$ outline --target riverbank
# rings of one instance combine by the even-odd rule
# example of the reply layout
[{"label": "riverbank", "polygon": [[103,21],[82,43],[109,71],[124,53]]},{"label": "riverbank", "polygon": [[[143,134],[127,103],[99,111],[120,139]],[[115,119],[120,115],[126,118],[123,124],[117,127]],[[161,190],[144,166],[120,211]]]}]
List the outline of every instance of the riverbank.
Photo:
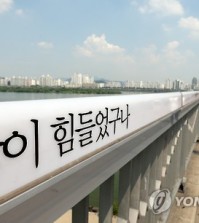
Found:
[{"label": "riverbank", "polygon": [[9,86],[0,86],[0,92],[6,92],[25,93],[52,93],[71,94],[121,94],[121,90],[120,89],[104,88],[74,88],[56,87],[49,87],[33,86],[27,87]]},{"label": "riverbank", "polygon": [[169,89],[165,89],[145,88],[71,88],[61,87],[33,86],[26,87],[14,86],[0,86],[0,92],[5,92],[24,93],[52,93],[71,94],[119,94],[128,94],[147,93],[161,93],[176,92],[177,90]]}]

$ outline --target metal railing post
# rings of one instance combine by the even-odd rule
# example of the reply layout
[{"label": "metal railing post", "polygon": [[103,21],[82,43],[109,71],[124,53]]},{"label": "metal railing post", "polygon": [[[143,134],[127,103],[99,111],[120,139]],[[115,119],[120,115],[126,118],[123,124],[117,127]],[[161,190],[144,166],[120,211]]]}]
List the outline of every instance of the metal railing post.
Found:
[{"label": "metal railing post", "polygon": [[132,161],[132,166],[131,183],[130,201],[129,219],[129,223],[133,223],[137,222],[138,217],[139,213],[140,203],[140,193],[141,175],[141,156],[139,153]]},{"label": "metal railing post", "polygon": [[148,206],[149,188],[150,171],[151,165],[150,160],[152,151],[150,145],[141,153],[141,177],[140,194],[140,214],[139,218],[140,217],[138,222],[147,222],[148,214]]},{"label": "metal railing post", "polygon": [[129,215],[130,199],[130,186],[131,168],[131,161],[124,166],[120,169],[119,174],[119,198],[118,196],[119,204],[118,221],[118,223],[128,223],[129,219]]},{"label": "metal railing post", "polygon": [[161,188],[168,188],[168,183],[170,171],[169,171],[171,163],[172,153],[172,152],[174,149],[173,143],[174,139],[174,130],[172,126],[165,134],[165,146],[163,151],[162,160],[162,173]]},{"label": "metal railing post", "polygon": [[99,209],[99,223],[110,223],[112,222],[113,210],[113,204],[114,186],[114,176],[112,176],[104,182],[100,187],[100,192]]},{"label": "metal railing post", "polygon": [[186,153],[188,146],[189,148],[189,137],[188,122],[186,118],[183,122],[182,131],[182,137],[181,150],[180,167],[180,178],[182,179],[184,177],[186,164],[186,159],[187,151]]},{"label": "metal railing post", "polygon": [[[160,182],[161,176],[161,171],[160,171],[162,166],[161,159],[162,158],[160,154],[164,147],[164,135],[161,135],[155,142],[150,145],[151,151],[151,158],[150,160],[151,164],[149,182],[149,192],[148,190],[149,196],[156,190],[160,189],[160,185],[161,181]],[[151,211],[153,210],[149,210],[146,223],[155,223],[157,220],[157,216]]]},{"label": "metal railing post", "polygon": [[174,149],[173,154],[172,154],[170,170],[171,174],[171,177],[170,188],[172,192],[176,186],[176,183],[180,184],[179,183],[179,178],[180,166],[180,162],[181,146],[182,133],[181,131],[181,121],[179,121],[180,123],[177,123],[176,126],[176,133],[174,139],[174,145],[173,143]]},{"label": "metal railing post", "polygon": [[89,201],[89,197],[87,196],[78,203],[72,208],[72,223],[88,223],[88,211]]}]

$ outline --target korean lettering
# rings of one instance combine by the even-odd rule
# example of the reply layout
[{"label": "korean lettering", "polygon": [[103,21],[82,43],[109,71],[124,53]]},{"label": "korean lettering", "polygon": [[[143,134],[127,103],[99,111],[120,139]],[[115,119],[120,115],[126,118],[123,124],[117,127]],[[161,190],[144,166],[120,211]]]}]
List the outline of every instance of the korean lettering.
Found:
[{"label": "korean lettering", "polygon": [[[126,123],[126,128],[128,128],[129,117],[130,115],[129,110],[129,106],[130,105],[126,104],[126,112],[124,111],[125,109],[122,109],[119,107],[108,109],[106,106],[104,112],[100,111],[97,114],[95,118],[95,120],[96,124],[100,127],[99,134],[97,138],[96,142],[99,141],[100,137],[103,140],[105,136],[109,137],[110,126],[108,125],[113,123],[113,131],[114,135],[116,133],[117,123],[121,123],[122,125],[125,121]],[[109,118],[112,117],[112,119]]]},{"label": "korean lettering", "polygon": [[38,124],[38,120],[34,119],[31,119],[31,120],[35,125],[35,130],[34,128],[35,132],[35,161],[36,169],[38,167],[39,163],[39,138],[38,127],[39,129]]},{"label": "korean lettering", "polygon": [[120,109],[119,107],[111,109],[110,109],[114,114],[114,116],[115,118],[108,122],[111,123],[109,124],[113,123],[113,131],[115,135],[116,129],[116,125],[118,122],[119,120],[122,124],[123,123],[126,121],[126,128],[128,128],[128,122],[130,114],[129,111],[129,106],[130,105],[126,104],[126,117],[124,117],[124,113],[123,109]]},{"label": "korean lettering", "polygon": [[113,127],[114,125],[113,130],[115,135],[116,129],[116,122],[122,119],[119,117],[119,114],[120,110],[118,106],[117,108],[114,108],[110,110],[114,113],[115,118],[108,122],[111,123],[109,124],[114,123],[114,124]]},{"label": "korean lettering", "polygon": [[[6,157],[11,158],[16,158],[23,154],[25,151],[27,147],[27,138],[23,135],[19,134],[18,131],[13,131],[11,136],[4,141],[5,142],[0,142],[0,146],[3,146],[3,152]],[[32,119],[30,120],[34,123],[35,141],[35,164],[36,168],[38,167],[39,163],[39,149],[38,132],[38,120],[34,119]],[[9,149],[9,145],[12,140],[17,138],[21,140],[22,144],[21,150],[15,153],[12,153]]]},{"label": "korean lettering", "polygon": [[[108,120],[109,116],[108,118],[108,109],[109,108],[105,107],[105,114],[102,113],[102,111],[98,111],[100,112],[96,115],[95,120],[96,124],[100,126],[100,131],[97,139],[96,142],[101,138],[102,138],[102,141],[104,139],[105,135],[109,136],[108,129],[107,131]],[[105,122],[104,127],[103,129],[101,126],[103,122]]]},{"label": "korean lettering", "polygon": [[[94,116],[93,111],[90,111],[79,113],[76,116],[72,113],[68,113],[66,117],[56,117],[56,123],[50,125],[50,127],[54,129],[54,139],[59,147],[59,153],[60,157],[69,152],[74,150],[74,140],[77,140],[80,145],[80,147],[84,147],[88,145],[103,139],[110,136],[111,132],[115,135],[118,127],[124,124],[126,125],[126,128],[128,128],[129,122],[129,116],[131,115],[129,111],[129,106],[127,103],[125,107],[114,107],[110,108],[106,107],[95,114]],[[28,144],[28,140],[26,136],[15,130],[10,137],[9,137],[4,141],[0,142],[0,147],[2,147],[2,151],[5,156],[12,159],[16,158],[22,155],[26,151]],[[39,166],[39,123],[37,119],[32,119],[30,120],[34,125],[34,151],[35,155],[34,160],[36,168]],[[21,142],[20,147],[17,151],[11,150],[11,143],[16,139]],[[98,129],[97,135],[93,133],[94,127],[97,127]],[[73,121],[76,120],[76,122]]]},{"label": "korean lettering", "polygon": [[[60,155],[62,158],[63,154],[70,152],[75,148],[73,148],[74,138],[73,139],[74,132],[74,116],[71,112],[70,114],[69,112],[70,120],[71,121],[65,120],[65,117],[59,117],[55,119],[59,122],[56,124],[52,124],[51,126],[52,128],[56,128],[56,130],[54,133],[54,138],[58,143]],[[69,148],[63,148],[66,147],[68,145],[69,142]],[[68,128],[68,129],[65,128],[69,127]]]},{"label": "korean lettering", "polygon": [[97,124],[92,124],[92,120],[93,121],[91,118],[88,117],[92,114],[92,111],[88,111],[90,112],[80,113],[78,114],[80,122],[80,123],[82,126],[82,128],[79,128],[74,131],[80,133],[79,135],[81,139],[79,140],[81,148],[82,147],[83,147],[87,145],[92,143],[93,142],[92,135],[92,128]]},{"label": "korean lettering", "polygon": [[[0,142],[0,146],[3,146],[3,151],[4,155],[10,158],[15,158],[21,155],[25,150],[27,146],[27,140],[25,136],[23,135],[18,134],[18,131],[13,131],[12,136],[5,140],[5,142]],[[14,139],[16,138],[20,138],[22,142],[22,147],[20,151],[16,153],[15,154],[10,152],[9,149],[9,143]]]},{"label": "korean lettering", "polygon": [[126,104],[126,118],[124,118],[124,112],[125,111],[121,110],[121,123],[124,123],[126,120],[126,128],[128,128],[129,117],[130,115],[129,110],[129,106],[130,105]]}]

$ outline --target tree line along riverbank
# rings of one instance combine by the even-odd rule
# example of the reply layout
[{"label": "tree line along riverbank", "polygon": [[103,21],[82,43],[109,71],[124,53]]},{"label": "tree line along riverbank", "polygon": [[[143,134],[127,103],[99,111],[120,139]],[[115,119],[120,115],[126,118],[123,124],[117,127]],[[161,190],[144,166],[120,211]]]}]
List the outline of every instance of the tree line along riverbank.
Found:
[{"label": "tree line along riverbank", "polygon": [[73,88],[55,87],[51,87],[33,86],[28,87],[10,86],[0,86],[0,92],[7,92],[32,93],[53,93],[72,94],[121,94],[121,90],[120,89],[98,88]]},{"label": "tree line along riverbank", "polygon": [[131,93],[153,93],[172,92],[176,92],[176,90],[170,89],[158,89],[150,88],[152,89],[146,88],[70,88],[60,87],[34,86],[27,87],[15,86],[0,86],[0,92],[9,92],[32,93],[53,93],[72,94],[121,94],[122,92]]}]

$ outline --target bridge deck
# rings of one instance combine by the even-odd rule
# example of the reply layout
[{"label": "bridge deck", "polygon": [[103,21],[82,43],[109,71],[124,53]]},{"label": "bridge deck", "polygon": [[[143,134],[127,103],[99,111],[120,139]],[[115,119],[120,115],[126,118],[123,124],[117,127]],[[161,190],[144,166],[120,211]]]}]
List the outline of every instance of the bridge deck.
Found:
[{"label": "bridge deck", "polygon": [[[178,193],[177,196],[180,197],[198,197],[199,195],[199,145],[197,142],[194,149],[189,163],[187,168],[186,175],[186,181],[184,193]],[[199,222],[199,208],[198,206],[194,207],[193,206],[189,207],[185,207],[183,204],[178,207],[177,207],[176,203],[178,202],[174,201],[169,217],[167,223],[195,223]]]}]

